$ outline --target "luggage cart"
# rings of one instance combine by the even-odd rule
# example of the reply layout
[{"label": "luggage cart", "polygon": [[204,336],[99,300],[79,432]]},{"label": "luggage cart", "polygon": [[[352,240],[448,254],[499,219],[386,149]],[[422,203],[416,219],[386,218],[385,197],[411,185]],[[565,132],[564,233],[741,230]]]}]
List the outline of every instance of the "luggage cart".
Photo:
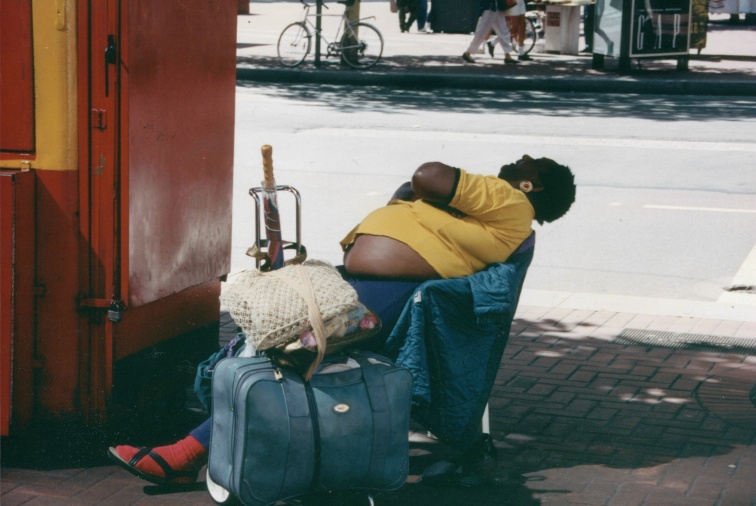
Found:
[{"label": "luggage cart", "polygon": [[[264,223],[264,214],[262,211],[262,197],[264,189],[261,187],[254,187],[249,190],[249,195],[253,198],[255,207],[255,240],[254,245],[247,249],[246,255],[255,258],[257,269],[267,270],[265,263],[269,261],[268,250],[270,242],[267,238],[262,236],[262,227]],[[283,241],[285,251],[294,251],[294,257],[287,262],[295,263],[303,261],[306,257],[306,249],[302,243],[301,232],[301,196],[298,190],[291,186],[287,185],[276,185],[276,192],[287,192],[292,195],[295,201],[295,242]]]}]

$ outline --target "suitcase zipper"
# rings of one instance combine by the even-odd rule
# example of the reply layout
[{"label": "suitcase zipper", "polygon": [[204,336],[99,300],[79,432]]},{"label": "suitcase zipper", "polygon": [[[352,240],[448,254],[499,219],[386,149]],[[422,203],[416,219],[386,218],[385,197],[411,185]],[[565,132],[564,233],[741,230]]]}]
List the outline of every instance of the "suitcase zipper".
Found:
[{"label": "suitcase zipper", "polygon": [[[271,364],[259,363],[257,364],[252,364],[249,366],[249,370],[244,370],[235,382],[235,387],[231,404],[231,412],[235,411],[237,399],[244,382],[248,376],[257,373],[264,373],[270,370]],[[281,374],[279,370],[273,366],[274,378],[279,381],[281,380]]]},{"label": "suitcase zipper", "polygon": [[321,442],[317,408],[312,387],[308,380],[304,384],[306,396],[308,401],[310,415],[313,429],[314,447],[314,465],[312,482],[310,487],[311,491],[315,491],[320,478],[321,464]]}]

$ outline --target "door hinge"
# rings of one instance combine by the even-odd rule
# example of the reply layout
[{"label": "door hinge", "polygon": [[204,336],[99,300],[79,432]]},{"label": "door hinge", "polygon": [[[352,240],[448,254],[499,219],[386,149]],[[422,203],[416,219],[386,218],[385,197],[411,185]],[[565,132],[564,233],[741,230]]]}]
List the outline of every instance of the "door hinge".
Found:
[{"label": "door hinge", "polygon": [[91,124],[93,129],[105,130],[107,127],[107,111],[104,109],[91,109]]}]

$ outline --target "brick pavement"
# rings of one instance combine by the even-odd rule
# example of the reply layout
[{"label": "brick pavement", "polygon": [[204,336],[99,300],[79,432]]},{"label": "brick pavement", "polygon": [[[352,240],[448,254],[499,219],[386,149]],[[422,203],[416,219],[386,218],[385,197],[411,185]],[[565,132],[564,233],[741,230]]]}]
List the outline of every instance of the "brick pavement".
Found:
[{"label": "brick pavement", "polygon": [[[423,485],[419,477],[422,468],[445,451],[436,442],[414,435],[409,482],[400,490],[376,495],[378,505],[456,505],[462,504],[559,505],[756,505],[756,410],[754,399],[756,383],[756,348],[702,350],[617,342],[614,337],[627,328],[683,333],[698,333],[731,338],[756,338],[756,323],[528,306],[520,308],[491,399],[491,431],[499,449],[499,459],[491,471],[496,479],[491,486],[474,490]],[[131,505],[214,504],[201,484],[194,490],[166,493],[103,461],[91,465],[40,470],[3,463],[0,502],[5,506],[17,505],[98,504]],[[332,504],[356,504],[354,496],[335,499]]]}]

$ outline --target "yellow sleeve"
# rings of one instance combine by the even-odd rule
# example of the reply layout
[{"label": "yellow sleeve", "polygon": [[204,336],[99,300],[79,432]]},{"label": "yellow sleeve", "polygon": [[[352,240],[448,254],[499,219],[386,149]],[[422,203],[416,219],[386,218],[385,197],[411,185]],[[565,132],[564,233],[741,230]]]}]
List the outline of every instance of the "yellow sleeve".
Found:
[{"label": "yellow sleeve", "polygon": [[486,176],[468,173],[461,169],[455,193],[449,205],[483,222],[499,221],[506,218],[501,212],[517,210],[517,214],[525,213],[531,216],[531,221],[534,216],[534,211],[526,196],[520,191],[515,189],[507,182],[495,176]]}]

